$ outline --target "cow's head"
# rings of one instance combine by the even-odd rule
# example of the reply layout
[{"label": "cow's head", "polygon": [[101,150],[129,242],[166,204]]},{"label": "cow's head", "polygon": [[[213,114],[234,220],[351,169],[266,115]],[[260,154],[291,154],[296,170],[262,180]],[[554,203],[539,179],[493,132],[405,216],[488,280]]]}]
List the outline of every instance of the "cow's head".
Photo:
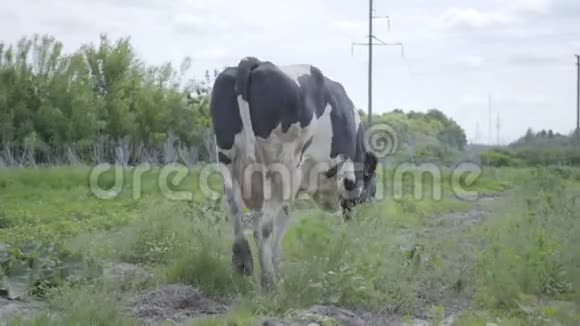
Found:
[{"label": "cow's head", "polygon": [[351,209],[358,204],[372,201],[376,192],[376,168],[378,164],[377,156],[371,152],[366,152],[364,156],[364,161],[362,165],[362,169],[359,168],[355,173],[356,180],[354,185],[347,186],[345,187],[350,189],[348,198],[340,198],[341,205],[345,219],[350,219]]}]

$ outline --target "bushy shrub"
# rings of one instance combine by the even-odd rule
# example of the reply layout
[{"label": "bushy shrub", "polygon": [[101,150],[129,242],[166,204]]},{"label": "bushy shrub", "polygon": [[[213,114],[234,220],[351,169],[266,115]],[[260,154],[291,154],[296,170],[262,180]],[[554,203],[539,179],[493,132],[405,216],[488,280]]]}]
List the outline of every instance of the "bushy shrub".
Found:
[{"label": "bushy shrub", "polygon": [[514,157],[508,152],[492,151],[487,151],[489,152],[484,152],[480,154],[480,159],[482,164],[486,166],[499,167],[506,167],[521,166],[521,161]]}]

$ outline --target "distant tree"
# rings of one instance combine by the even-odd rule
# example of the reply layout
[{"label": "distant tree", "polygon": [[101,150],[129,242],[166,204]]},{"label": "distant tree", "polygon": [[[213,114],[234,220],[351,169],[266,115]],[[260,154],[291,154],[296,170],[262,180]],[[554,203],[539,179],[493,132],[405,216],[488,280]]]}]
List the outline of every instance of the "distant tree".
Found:
[{"label": "distant tree", "polygon": [[461,151],[463,151],[467,143],[466,135],[463,129],[458,125],[454,124],[450,124],[450,125],[446,127],[439,133],[438,138],[444,143]]},{"label": "distant tree", "polygon": [[427,112],[427,117],[440,121],[445,125],[448,124],[449,120],[448,119],[445,115],[444,113],[437,109],[432,109]]},{"label": "distant tree", "polygon": [[444,163],[453,161],[453,157],[458,157],[465,148],[467,142],[464,130],[454,121],[446,116],[442,111],[434,109],[426,113],[414,111],[404,112],[400,109],[378,115],[372,120],[376,123],[386,122],[396,131],[398,146],[398,151],[390,159],[418,162],[419,161],[435,161]]},{"label": "distant tree", "polygon": [[525,140],[528,141],[532,140],[534,137],[534,133],[532,129],[530,128],[528,128],[524,137]]}]

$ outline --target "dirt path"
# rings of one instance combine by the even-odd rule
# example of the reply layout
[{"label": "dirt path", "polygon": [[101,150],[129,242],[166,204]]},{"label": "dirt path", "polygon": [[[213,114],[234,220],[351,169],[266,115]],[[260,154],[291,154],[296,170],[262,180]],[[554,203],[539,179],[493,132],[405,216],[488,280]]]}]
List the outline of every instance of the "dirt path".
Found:
[{"label": "dirt path", "polygon": [[468,227],[479,223],[489,216],[491,207],[490,206],[491,203],[498,199],[498,197],[487,196],[479,199],[468,212],[462,212],[443,214],[434,216],[429,224],[431,226],[435,226],[439,225],[457,229]]}]

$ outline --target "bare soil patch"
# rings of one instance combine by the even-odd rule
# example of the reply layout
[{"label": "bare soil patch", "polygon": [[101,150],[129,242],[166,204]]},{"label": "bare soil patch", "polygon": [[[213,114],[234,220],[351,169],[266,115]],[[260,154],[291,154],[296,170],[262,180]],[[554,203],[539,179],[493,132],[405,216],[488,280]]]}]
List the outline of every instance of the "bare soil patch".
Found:
[{"label": "bare soil patch", "polygon": [[46,305],[40,302],[33,301],[13,300],[9,300],[4,298],[0,298],[0,325],[2,325],[10,319],[17,316],[30,316],[34,313],[46,308]]},{"label": "bare soil patch", "polygon": [[159,325],[163,323],[170,322],[173,324],[180,324],[192,318],[225,313],[228,308],[226,305],[213,300],[204,295],[201,291],[190,286],[179,284],[174,284],[161,287],[141,293],[131,300],[129,305],[132,315],[139,319],[141,325]]}]

